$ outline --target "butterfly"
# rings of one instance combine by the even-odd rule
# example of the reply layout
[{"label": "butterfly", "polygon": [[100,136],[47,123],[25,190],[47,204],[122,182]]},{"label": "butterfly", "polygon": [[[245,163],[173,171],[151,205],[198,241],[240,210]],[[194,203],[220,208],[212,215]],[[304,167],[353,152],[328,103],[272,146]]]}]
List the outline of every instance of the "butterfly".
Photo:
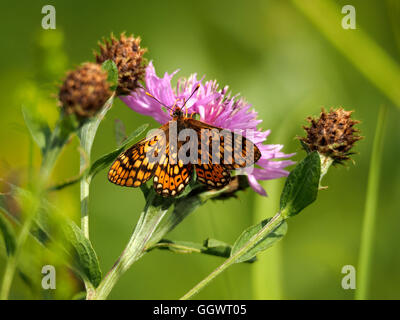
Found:
[{"label": "butterfly", "polygon": [[[231,181],[231,171],[252,165],[260,159],[261,154],[257,146],[248,139],[241,135],[200,121],[194,118],[195,114],[185,114],[183,108],[199,87],[198,84],[188,99],[184,102],[182,107],[178,107],[175,103],[171,109],[172,113],[172,120],[160,127],[156,133],[141,140],[119,155],[112,165],[108,173],[108,181],[121,186],[138,187],[145,183],[153,177],[153,186],[156,192],[165,197],[174,197],[182,193],[193,178],[195,172],[198,181],[209,189],[221,189]],[[175,138],[187,129],[195,134],[193,141],[187,138],[182,140]],[[180,152],[184,149],[195,150],[193,160],[193,154],[190,162],[186,161],[187,152]],[[148,92],[145,93],[167,108],[168,108]],[[175,135],[170,135],[175,128]]]}]

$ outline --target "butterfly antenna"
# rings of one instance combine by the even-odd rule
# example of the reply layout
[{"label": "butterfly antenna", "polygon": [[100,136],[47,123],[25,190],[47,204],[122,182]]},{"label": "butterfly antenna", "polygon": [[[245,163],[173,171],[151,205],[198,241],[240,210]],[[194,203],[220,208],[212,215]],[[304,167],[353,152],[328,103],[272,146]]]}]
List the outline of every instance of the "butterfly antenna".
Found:
[{"label": "butterfly antenna", "polygon": [[164,104],[156,98],[151,94],[150,93],[146,91],[146,93],[145,91],[146,95],[150,97],[166,108],[170,110],[172,110],[171,107],[169,107]]},{"label": "butterfly antenna", "polygon": [[188,113],[188,112],[186,105],[186,104],[192,97],[195,93],[200,87],[200,83],[198,83],[195,88],[191,94],[184,102],[183,107],[185,107],[186,109],[186,117]]}]

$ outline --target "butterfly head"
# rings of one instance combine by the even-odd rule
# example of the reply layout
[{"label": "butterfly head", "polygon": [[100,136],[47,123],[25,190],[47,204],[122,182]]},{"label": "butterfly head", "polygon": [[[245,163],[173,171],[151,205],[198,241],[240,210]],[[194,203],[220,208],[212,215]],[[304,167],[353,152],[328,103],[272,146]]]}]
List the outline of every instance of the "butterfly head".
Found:
[{"label": "butterfly head", "polygon": [[172,114],[172,115],[174,118],[177,117],[178,117],[178,118],[183,116],[184,114],[184,113],[180,107],[176,106],[173,111]]},{"label": "butterfly head", "polygon": [[[181,110],[186,107],[186,116],[188,115],[188,111],[186,105],[186,104],[189,100],[195,93],[200,87],[200,86],[199,82],[194,89],[191,94],[187,99],[183,98],[180,98],[176,99],[174,104],[172,107],[168,107],[168,106],[164,104],[148,92],[145,92],[147,96],[148,96],[155,100],[159,103],[166,108],[170,110],[170,115],[173,117],[183,117],[185,113]],[[182,107],[178,107],[177,104],[180,101],[182,101]]]}]

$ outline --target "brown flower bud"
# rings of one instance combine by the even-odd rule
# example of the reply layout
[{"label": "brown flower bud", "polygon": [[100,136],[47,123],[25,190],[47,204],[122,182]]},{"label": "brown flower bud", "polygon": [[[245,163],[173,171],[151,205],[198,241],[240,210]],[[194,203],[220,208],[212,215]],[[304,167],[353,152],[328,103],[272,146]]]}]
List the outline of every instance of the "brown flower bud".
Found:
[{"label": "brown flower bud", "polygon": [[303,126],[308,136],[300,138],[304,146],[311,151],[316,151],[325,156],[332,158],[334,163],[341,163],[346,160],[348,160],[353,153],[349,151],[354,147],[354,143],[363,138],[358,135],[359,130],[353,127],[360,121],[350,119],[353,111],[347,111],[342,108],[334,110],[332,108],[328,114],[323,108],[319,118],[314,118],[310,117],[306,119],[311,124],[309,127]]},{"label": "brown flower bud", "polygon": [[143,80],[145,74],[146,62],[143,58],[143,54],[148,50],[140,47],[141,37],[134,38],[133,36],[126,37],[124,33],[122,33],[119,40],[112,35],[109,41],[103,39],[104,43],[99,43],[100,53],[95,53],[96,62],[101,64],[107,60],[113,60],[118,69],[118,86],[116,91],[117,95],[126,95],[140,86],[139,82]]},{"label": "brown flower bud", "polygon": [[110,89],[110,85],[107,80],[107,72],[102,69],[101,66],[94,63],[86,63],[75,69],[77,70],[69,71],[59,91],[59,99],[63,108],[67,114],[74,114],[79,118],[86,118],[94,116],[95,113],[100,110],[112,93]]}]

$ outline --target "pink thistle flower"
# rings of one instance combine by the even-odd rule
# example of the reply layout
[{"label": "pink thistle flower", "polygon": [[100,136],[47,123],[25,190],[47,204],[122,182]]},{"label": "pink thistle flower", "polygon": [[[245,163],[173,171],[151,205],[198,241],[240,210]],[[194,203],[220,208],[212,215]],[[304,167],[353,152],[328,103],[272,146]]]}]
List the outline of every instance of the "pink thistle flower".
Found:
[{"label": "pink thistle flower", "polygon": [[189,113],[198,113],[202,122],[215,126],[244,134],[247,130],[253,132],[252,136],[246,136],[260,149],[261,157],[256,164],[258,167],[244,169],[242,173],[247,174],[250,186],[258,193],[264,196],[268,195],[258,181],[274,179],[286,176],[290,173],[283,169],[295,163],[290,160],[284,160],[294,155],[281,152],[283,145],[264,144],[271,130],[263,131],[256,127],[263,121],[257,119],[258,113],[242,98],[237,95],[233,96],[228,92],[228,86],[220,90],[216,81],[208,81],[203,84],[201,80],[197,80],[197,75],[193,74],[187,79],[179,78],[175,88],[172,87],[171,80],[178,70],[171,74],[165,73],[163,78],[158,78],[153,65],[151,61],[146,69],[145,79],[146,89],[142,88],[137,89],[129,95],[120,97],[123,102],[134,111],[152,117],[161,124],[165,124],[172,119],[170,114],[155,100],[145,94],[146,90],[165,105],[172,106],[177,99],[186,100],[192,93],[195,87],[200,84],[199,88],[196,93],[186,104]]}]

